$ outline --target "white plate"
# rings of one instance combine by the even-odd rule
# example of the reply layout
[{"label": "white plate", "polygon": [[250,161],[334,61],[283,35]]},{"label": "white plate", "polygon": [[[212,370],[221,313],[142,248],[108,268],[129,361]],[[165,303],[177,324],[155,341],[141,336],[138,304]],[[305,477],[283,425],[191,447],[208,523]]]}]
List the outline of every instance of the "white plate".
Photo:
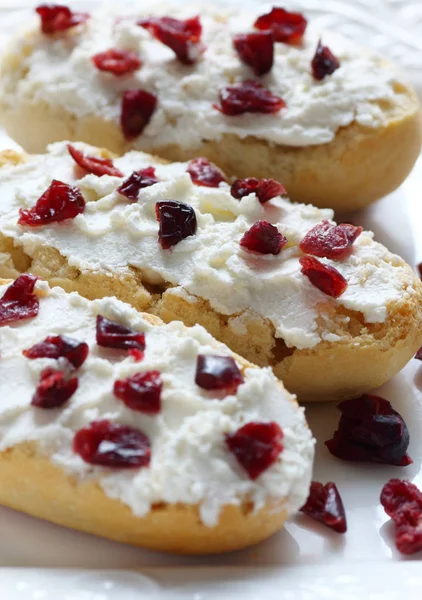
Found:
[{"label": "white plate", "polygon": [[[339,416],[334,405],[314,405],[307,408],[309,423],[318,440],[314,479],[324,482],[335,481],[343,497],[348,519],[348,533],[343,537],[302,515],[288,523],[285,530],[260,545],[245,551],[214,557],[176,557],[144,551],[61,528],[0,507],[0,600],[128,600],[136,597],[145,600],[183,599],[188,600],[274,600],[421,600],[422,594],[421,552],[407,559],[399,555],[394,546],[393,528],[379,503],[379,494],[384,483],[392,477],[409,478],[422,487],[422,367],[418,361],[411,361],[403,371],[377,392],[391,401],[408,423],[411,439],[409,453],[415,462],[406,468],[346,463],[331,456],[323,444],[334,432]],[[419,0],[355,0],[352,4],[346,0],[301,0],[306,12],[326,27],[335,27],[374,45],[402,62],[416,85],[422,91],[422,5]],[[353,220],[376,232],[377,238],[412,264],[422,260],[422,156],[413,173],[400,189],[363,213],[353,215]],[[0,0],[0,34],[19,23],[28,12],[17,7],[35,2],[5,2]],[[14,144],[0,133],[0,148]],[[86,571],[80,569],[103,569],[103,571]],[[0,43],[7,40],[3,33]]]}]

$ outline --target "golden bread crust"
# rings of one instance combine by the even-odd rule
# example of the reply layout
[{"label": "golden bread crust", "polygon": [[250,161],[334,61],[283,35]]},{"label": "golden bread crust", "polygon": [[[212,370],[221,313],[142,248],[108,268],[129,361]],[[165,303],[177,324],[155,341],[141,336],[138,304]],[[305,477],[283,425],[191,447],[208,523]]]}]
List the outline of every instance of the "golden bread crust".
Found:
[{"label": "golden bread crust", "polygon": [[107,496],[94,480],[79,481],[56,466],[40,450],[34,442],[17,445],[0,454],[0,504],[61,525],[117,541],[155,550],[184,554],[207,554],[237,550],[254,544],[268,537],[283,527],[287,515],[281,503],[268,504],[255,513],[251,504],[245,501],[238,506],[228,505],[222,509],[217,527],[211,528],[205,526],[200,519],[198,506],[161,504],[155,505],[145,517],[138,517],[124,504]]}]

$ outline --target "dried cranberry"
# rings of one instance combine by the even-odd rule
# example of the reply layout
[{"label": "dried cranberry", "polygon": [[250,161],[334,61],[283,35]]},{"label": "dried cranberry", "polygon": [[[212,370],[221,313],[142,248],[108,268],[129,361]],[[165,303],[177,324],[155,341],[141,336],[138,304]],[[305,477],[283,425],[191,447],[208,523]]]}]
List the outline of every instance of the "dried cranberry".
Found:
[{"label": "dried cranberry", "polygon": [[89,426],[80,430],[75,434],[73,444],[74,452],[80,455],[86,463],[114,468],[137,468],[149,466],[151,457],[151,448],[150,441],[144,433],[132,427],[113,423],[107,420],[93,421]]},{"label": "dried cranberry", "polygon": [[63,31],[81,24],[87,21],[89,17],[89,13],[73,12],[67,7],[62,5],[48,4],[37,6],[36,11],[41,19],[41,28],[43,33],[48,34],[53,34],[60,31]]},{"label": "dried cranberry", "polygon": [[240,179],[236,179],[231,187],[231,195],[238,200],[250,194],[255,193],[260,203],[265,203],[275,197],[280,196],[286,196],[287,192],[281,183],[273,179],[261,179],[261,180],[251,177],[252,178]]},{"label": "dried cranberry", "polygon": [[243,383],[244,379],[233,358],[228,356],[210,355],[198,355],[195,379],[195,383],[200,387],[207,390],[225,390],[229,393],[235,394],[239,385]]},{"label": "dried cranberry", "polygon": [[276,42],[283,42],[289,44],[297,44],[301,43],[307,26],[307,21],[302,14],[290,12],[282,8],[277,7],[273,7],[270,13],[261,16],[254,22],[254,27],[261,30],[271,30]]},{"label": "dried cranberry", "polygon": [[126,90],[123,95],[122,101],[120,122],[123,133],[126,139],[130,140],[140,135],[148,124],[156,108],[157,100],[156,96],[146,91],[139,89],[133,89],[131,90]]},{"label": "dried cranberry", "polygon": [[137,373],[132,376],[122,380],[117,380],[114,385],[114,395],[121,400],[125,405],[133,410],[150,414],[156,414],[160,412],[161,408],[161,397],[162,383],[159,371],[149,371],[142,373]]},{"label": "dried cranberry", "polygon": [[419,274],[419,275],[422,280],[422,263],[419,263],[417,266],[417,267]]},{"label": "dried cranberry", "polygon": [[306,503],[300,510],[309,516],[323,523],[328,527],[339,533],[345,533],[347,529],[346,517],[343,503],[341,497],[335,484],[329,481],[325,486],[321,483],[313,481],[311,484],[310,493]]},{"label": "dried cranberry", "polygon": [[160,181],[156,178],[155,168],[151,166],[132,173],[117,189],[118,193],[133,201],[137,201],[140,189],[154,185]]},{"label": "dried cranberry", "polygon": [[58,359],[62,357],[67,359],[75,368],[79,368],[85,361],[88,355],[89,349],[88,344],[65,336],[58,335],[56,336],[49,336],[43,341],[36,344],[27,350],[23,350],[23,355],[29,359],[46,358]]},{"label": "dried cranberry", "polygon": [[191,177],[193,183],[200,186],[211,187],[219,187],[219,184],[226,181],[224,175],[220,169],[206,158],[202,157],[195,158],[188,163],[187,170]]},{"label": "dried cranberry", "polygon": [[416,352],[415,357],[416,359],[421,360],[422,360],[422,347]]},{"label": "dried cranberry", "polygon": [[364,461],[402,466],[408,466],[412,461],[406,453],[409,443],[409,434],[406,424],[400,414],[394,410],[389,402],[381,397],[366,394],[358,398],[342,402],[338,407],[342,414],[338,427],[332,439],[325,442],[330,452],[335,456],[344,460],[353,461]]},{"label": "dried cranberry", "polygon": [[275,255],[279,254],[281,250],[287,243],[287,239],[278,231],[277,227],[266,221],[257,221],[243,236],[240,241],[240,246],[248,250],[262,254],[271,254]]},{"label": "dried cranberry", "polygon": [[162,248],[167,249],[177,244],[182,240],[195,234],[197,227],[197,223],[195,211],[190,205],[180,202],[168,200],[156,203],[156,216],[159,223],[159,241]]},{"label": "dried cranberry", "polygon": [[79,189],[54,179],[49,187],[36,202],[35,206],[28,210],[20,209],[19,214],[18,224],[34,227],[41,226],[55,222],[59,222],[70,218],[74,218],[79,214],[83,213],[85,208],[85,201]]},{"label": "dried cranberry", "polygon": [[259,76],[268,73],[271,69],[273,65],[274,55],[274,39],[271,31],[261,31],[252,33],[236,35],[233,39],[233,45],[241,60],[246,64],[251,67],[255,74]]},{"label": "dried cranberry", "polygon": [[74,160],[82,169],[99,177],[106,175],[119,177],[123,177],[123,173],[113,165],[112,159],[107,159],[84,155],[83,153],[70,144],[68,144],[68,151]]},{"label": "dried cranberry", "polygon": [[314,79],[318,80],[322,80],[328,75],[330,75],[340,67],[340,63],[338,59],[331,51],[327,46],[322,46],[321,41],[319,41],[316,51],[311,63],[312,68],[312,72]]},{"label": "dried cranberry", "polygon": [[0,326],[16,321],[25,319],[32,318],[38,315],[39,307],[39,299],[34,293],[35,284],[38,278],[29,274],[22,274],[10,285],[0,300]]},{"label": "dried cranberry", "polygon": [[337,298],[347,289],[348,284],[346,280],[337,269],[326,264],[322,263],[315,258],[310,256],[304,256],[299,259],[301,266],[301,272],[309,279],[312,284],[324,293],[332,297]]},{"label": "dried cranberry", "polygon": [[139,362],[143,360],[144,358],[144,353],[142,350],[135,348],[133,348],[128,351],[128,355],[132,357],[133,358],[135,362]]},{"label": "dried cranberry", "polygon": [[246,113],[276,113],[286,106],[285,102],[279,97],[273,94],[258,82],[252,80],[248,80],[243,82],[237,83],[222,89],[219,94],[220,105],[214,105],[215,108],[227,116],[234,116]]},{"label": "dried cranberry", "polygon": [[93,64],[100,70],[112,73],[117,76],[121,76],[132,73],[137,70],[143,65],[137,53],[133,51],[117,49],[110,49],[108,50],[97,54],[92,57]]},{"label": "dried cranberry", "polygon": [[383,487],[380,499],[385,511],[392,519],[396,526],[395,537],[396,546],[399,551],[405,554],[412,554],[422,550],[422,493],[414,484],[409,481],[396,479],[392,479]]},{"label": "dried cranberry", "polygon": [[200,18],[198,16],[185,20],[180,20],[170,17],[152,17],[138,21],[138,25],[146,29],[158,40],[173,50],[180,62],[188,65],[194,63],[205,49],[201,42],[202,28]]},{"label": "dried cranberry", "polygon": [[75,392],[78,386],[78,379],[75,377],[67,380],[64,373],[60,371],[56,371],[51,368],[46,368],[41,373],[40,381],[31,402],[32,405],[44,409],[52,409],[61,407],[66,403]]},{"label": "dried cranberry", "polygon": [[300,249],[304,252],[315,256],[336,259],[342,258],[347,255],[349,250],[358,236],[359,236],[363,229],[350,224],[344,224],[336,225],[324,220],[311,229],[305,236],[300,244]]},{"label": "dried cranberry", "polygon": [[280,454],[283,450],[283,446],[281,442],[283,435],[281,428],[274,422],[263,423],[257,422],[249,422],[235,432],[226,436],[226,444],[239,463],[246,471],[252,480],[256,479],[275,462]]},{"label": "dried cranberry", "polygon": [[102,315],[98,315],[96,321],[96,341],[99,346],[127,350],[136,349],[141,351],[145,351],[145,335],[142,333],[108,319]]}]

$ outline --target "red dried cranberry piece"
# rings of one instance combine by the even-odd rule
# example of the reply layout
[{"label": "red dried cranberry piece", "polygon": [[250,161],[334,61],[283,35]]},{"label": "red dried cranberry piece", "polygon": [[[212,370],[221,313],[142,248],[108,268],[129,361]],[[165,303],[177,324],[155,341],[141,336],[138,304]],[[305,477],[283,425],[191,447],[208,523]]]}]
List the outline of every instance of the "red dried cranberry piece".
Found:
[{"label": "red dried cranberry piece", "polygon": [[419,274],[419,275],[422,280],[422,263],[419,263],[417,266],[417,267]]},{"label": "red dried cranberry piece", "polygon": [[396,526],[395,537],[396,546],[399,551],[409,555],[422,550],[422,493],[414,484],[409,481],[396,479],[391,479],[382,489],[380,500],[386,512],[392,519]]},{"label": "red dried cranberry piece", "polygon": [[336,225],[324,220],[311,229],[305,236],[300,244],[300,249],[304,252],[315,256],[336,259],[346,256],[353,243],[363,230],[362,227],[349,224],[344,224]]},{"label": "red dried cranberry piece", "polygon": [[151,457],[151,446],[149,438],[142,432],[129,426],[121,425],[105,420],[91,422],[89,427],[84,428],[75,433],[73,444],[74,452],[80,455],[86,463],[114,468],[137,468],[149,466]]},{"label": "red dried cranberry piece", "polygon": [[324,293],[332,297],[337,298],[345,291],[348,285],[347,281],[338,270],[317,260],[316,258],[309,256],[304,256],[299,259],[301,266],[301,272],[309,279],[312,284]]},{"label": "red dried cranberry piece", "polygon": [[392,517],[402,510],[403,505],[406,503],[411,503],[417,506],[422,510],[422,492],[414,484],[407,480],[392,479],[386,484],[385,484],[382,490],[380,499],[385,511],[388,516]]},{"label": "red dried cranberry piece", "polygon": [[340,63],[338,59],[331,51],[327,46],[323,46],[319,40],[319,42],[316,51],[311,63],[312,68],[312,72],[314,79],[318,80],[322,80],[328,75],[330,75],[340,67]]},{"label": "red dried cranberry piece", "polygon": [[205,47],[201,43],[202,28],[200,18],[198,16],[185,20],[180,20],[170,17],[152,17],[138,21],[138,25],[146,29],[158,40],[173,50],[180,62],[188,65],[194,63],[204,51]]},{"label": "red dried cranberry piece", "polygon": [[279,97],[273,94],[258,82],[252,80],[248,80],[243,82],[237,83],[222,89],[219,94],[220,104],[213,106],[222,113],[228,116],[234,116],[246,113],[276,113],[286,106],[285,102]]},{"label": "red dried cranberry piece", "polygon": [[274,39],[271,31],[262,31],[253,33],[236,35],[233,40],[233,44],[242,62],[251,67],[255,74],[259,76],[268,73],[271,69],[273,65],[274,55]]},{"label": "red dried cranberry piece", "polygon": [[143,65],[137,53],[133,51],[117,49],[110,49],[108,50],[97,54],[92,57],[93,64],[100,70],[112,73],[117,76],[121,76],[132,73],[137,70]]},{"label": "red dried cranberry piece", "polygon": [[157,100],[156,96],[146,91],[137,89],[127,90],[123,93],[120,121],[123,133],[126,139],[130,140],[140,135],[148,124],[156,108]]},{"label": "red dried cranberry piece", "polygon": [[210,355],[198,355],[195,379],[195,383],[200,387],[207,390],[225,390],[229,393],[235,394],[239,385],[243,383],[244,379],[233,358],[228,356]]},{"label": "red dried cranberry piece", "polygon": [[249,422],[235,432],[226,436],[226,444],[239,463],[246,471],[252,480],[256,479],[276,461],[283,449],[281,441],[283,437],[283,432],[277,423],[273,422],[264,423],[254,422]]},{"label": "red dried cranberry piece", "polygon": [[400,414],[394,410],[389,402],[381,397],[366,394],[358,398],[342,402],[338,407],[342,414],[338,427],[332,439],[325,442],[330,452],[335,456],[341,459],[351,461],[363,461],[403,466],[409,465],[412,461],[406,453],[409,443],[409,434],[406,424]]},{"label": "red dried cranberry piece", "polygon": [[114,385],[114,395],[121,400],[125,405],[133,410],[150,414],[156,414],[160,412],[161,408],[161,397],[162,383],[159,371],[149,371],[142,373],[137,373],[132,376],[122,380],[117,380]]},{"label": "red dried cranberry piece", "polygon": [[83,213],[85,208],[85,201],[79,189],[54,179],[49,187],[37,201],[35,205],[30,209],[20,209],[19,214],[18,224],[34,227],[41,226],[55,222],[59,222],[70,218],[74,218],[79,214]]},{"label": "red dried cranberry piece", "polygon": [[323,523],[328,527],[339,533],[345,533],[347,529],[346,517],[343,503],[341,497],[335,484],[329,481],[325,486],[321,483],[313,481],[311,484],[310,493],[306,503],[300,510],[307,515]]},{"label": "red dried cranberry piece", "polygon": [[84,155],[83,153],[70,144],[68,144],[68,150],[71,156],[80,167],[88,172],[100,177],[104,175],[107,175],[119,177],[123,177],[123,173],[113,165],[112,159],[107,159]]},{"label": "red dried cranberry piece", "polygon": [[159,241],[162,248],[167,249],[177,244],[182,240],[195,234],[197,227],[197,223],[195,211],[190,205],[180,202],[168,200],[156,203],[156,216],[159,223]]},{"label": "red dried cranberry piece", "polygon": [[252,178],[239,179],[235,180],[231,187],[231,195],[238,200],[252,193],[255,193],[260,203],[265,203],[275,197],[280,196],[286,196],[287,192],[281,183],[273,179],[259,179],[251,177]]},{"label": "red dried cranberry piece", "polygon": [[142,350],[135,348],[128,350],[128,355],[132,357],[133,358],[135,362],[139,362],[143,360],[144,356],[144,352]]},{"label": "red dried cranberry piece", "polygon": [[421,360],[422,360],[422,347],[416,352],[415,357],[416,359]]},{"label": "red dried cranberry piece", "polygon": [[38,278],[29,274],[22,274],[10,285],[0,300],[0,326],[5,325],[14,321],[32,318],[38,315],[39,307],[39,299],[34,293],[35,284]]},{"label": "red dried cranberry piece", "polygon": [[262,254],[270,254],[277,255],[286,244],[287,240],[278,230],[275,226],[266,221],[257,221],[243,236],[240,241],[240,246],[248,250]]},{"label": "red dried cranberry piece", "polygon": [[24,356],[29,359],[46,358],[58,359],[62,357],[67,359],[75,368],[79,368],[85,361],[88,355],[89,349],[88,344],[65,336],[58,335],[56,336],[49,336],[43,341],[22,352]]},{"label": "red dried cranberry piece", "polygon": [[64,373],[60,371],[56,371],[51,368],[46,368],[41,373],[40,381],[31,402],[32,405],[44,409],[52,409],[61,407],[66,403],[75,392],[78,386],[78,379],[75,377],[67,380]]},{"label": "red dried cranberry piece", "polygon": [[48,34],[53,34],[60,31],[63,31],[81,24],[85,22],[89,19],[89,13],[73,12],[67,7],[62,5],[47,4],[37,6],[36,11],[41,19],[41,28],[43,33]]},{"label": "red dried cranberry piece", "polygon": [[136,350],[145,351],[145,335],[142,333],[108,319],[102,315],[98,315],[96,321],[96,340],[98,345],[104,347],[127,350],[138,349]]},{"label": "red dried cranberry piece", "polygon": [[159,182],[156,176],[154,167],[151,166],[134,172],[116,189],[118,193],[133,201],[137,201],[140,189],[153,185]]},{"label": "red dried cranberry piece", "polygon": [[290,12],[282,8],[277,7],[273,7],[270,13],[261,16],[254,22],[254,27],[261,30],[271,30],[276,42],[282,42],[290,44],[297,44],[301,43],[307,26],[307,21],[302,14]]},{"label": "red dried cranberry piece", "polygon": [[211,187],[219,187],[219,184],[226,181],[224,175],[220,169],[206,158],[202,157],[195,158],[188,163],[187,170],[191,177],[193,183],[200,186]]}]

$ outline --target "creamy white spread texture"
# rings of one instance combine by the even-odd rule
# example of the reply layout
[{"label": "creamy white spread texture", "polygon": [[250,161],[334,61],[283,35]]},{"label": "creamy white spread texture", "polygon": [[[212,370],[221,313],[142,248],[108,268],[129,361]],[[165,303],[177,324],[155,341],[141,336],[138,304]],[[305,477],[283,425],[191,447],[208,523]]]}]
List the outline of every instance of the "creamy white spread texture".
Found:
[{"label": "creamy white spread texture", "polygon": [[[124,179],[108,176],[83,175],[70,156],[65,141],[52,145],[46,155],[31,156],[25,164],[0,170],[0,234],[13,238],[15,245],[22,245],[28,255],[33,256],[41,245],[56,248],[70,264],[85,272],[101,271],[117,274],[128,272],[130,266],[140,269],[145,280],[155,284],[164,282],[183,287],[186,292],[208,300],[213,309],[226,315],[238,315],[249,310],[273,323],[276,337],[281,337],[289,347],[312,348],[323,339],[337,341],[318,327],[318,317],[325,314],[325,307],[340,306],[362,313],[367,323],[385,322],[388,312],[388,305],[412,292],[404,261],[373,240],[372,232],[364,232],[357,238],[350,256],[340,261],[320,259],[335,268],[348,280],[348,289],[337,299],[332,299],[318,289],[302,274],[299,259],[302,254],[298,245],[306,233],[319,222],[334,217],[330,209],[321,210],[309,205],[294,204],[279,196],[262,205],[253,193],[239,201],[231,196],[229,185],[224,183],[218,188],[208,188],[194,185],[186,171],[186,163],[157,164],[147,155],[134,151],[114,160],[114,164],[127,176],[136,170],[153,165],[160,183],[140,190],[138,201],[132,203],[115,191]],[[18,225],[19,208],[31,208],[50,184],[53,178],[78,186],[89,201],[83,214],[61,223],[32,228]],[[158,242],[158,224],[155,212],[155,203],[162,200],[174,200],[187,203],[194,208],[198,225],[196,234],[183,240],[171,249],[163,250]],[[289,242],[278,255],[260,255],[243,250],[239,244],[241,237],[258,220],[266,220],[276,225]],[[88,154],[95,154],[96,150],[84,144],[75,145]]]},{"label": "creamy white spread texture", "polygon": [[[62,108],[78,118],[94,116],[119,124],[122,91],[132,88],[142,88],[158,96],[158,108],[142,134],[134,142],[134,148],[150,150],[173,143],[193,150],[204,140],[219,140],[223,134],[231,133],[242,138],[252,136],[277,144],[303,146],[327,143],[333,140],[338,129],[354,122],[371,127],[383,126],[385,118],[379,102],[397,102],[399,95],[394,84],[398,81],[398,73],[382,64],[380,58],[364,51],[355,44],[332,32],[316,32],[310,22],[302,45],[298,47],[276,42],[274,65],[271,72],[260,78],[262,84],[285,101],[287,107],[275,115],[247,114],[234,117],[224,116],[214,108],[220,90],[230,84],[254,77],[250,68],[242,64],[232,45],[233,34],[252,32],[255,19],[269,10],[266,5],[257,5],[254,12],[245,12],[234,6],[224,14],[217,8],[181,3],[174,4],[138,2],[136,10],[123,7],[108,9],[102,7],[92,12],[92,18],[81,27],[66,35],[48,36],[39,32],[39,22],[31,30],[30,37],[19,37],[9,49],[11,53],[20,55],[22,63],[16,71],[7,70],[2,76],[0,83],[2,102],[12,107],[17,103],[46,103],[55,109]],[[187,67],[176,60],[173,52],[136,23],[139,18],[151,15],[164,15],[180,18],[192,17],[200,14],[206,51],[196,64]],[[93,55],[111,48],[126,49],[137,51],[144,65],[132,75],[119,77],[97,70],[91,60]],[[340,60],[340,68],[320,82],[313,80],[310,64],[320,37]]]},{"label": "creamy white spread texture", "polygon": [[[89,302],[75,293],[69,295],[59,288],[50,289],[44,282],[39,282],[40,308],[38,317],[0,327],[0,397],[0,451],[26,441],[36,441],[58,466],[81,478],[98,480],[106,494],[129,505],[135,515],[144,516],[155,503],[199,504],[202,521],[209,526],[216,525],[221,507],[228,504],[239,504],[246,499],[253,502],[257,510],[269,501],[292,514],[306,501],[311,475],[314,443],[303,414],[269,369],[248,368],[235,396],[200,389],[194,381],[198,353],[228,355],[230,350],[216,342],[200,325],[188,329],[178,322],[153,327],[131,307],[113,298]],[[74,433],[96,419],[105,419],[140,429],[151,440],[151,464],[146,468],[125,470],[94,467],[84,462],[72,449]],[[90,348],[87,360],[77,372],[79,383],[77,391],[63,408],[50,410],[31,407],[30,403],[42,371],[47,366],[57,367],[57,361],[50,359],[28,360],[21,352],[52,334],[61,334],[88,343]],[[276,422],[282,427],[284,449],[277,460],[255,481],[250,480],[226,446],[224,437],[249,421]],[[160,370],[163,383],[160,413],[152,416],[130,410],[112,393],[114,380],[150,370]],[[124,352],[98,347],[95,340],[95,322],[97,313],[145,333],[146,342],[145,358],[137,363]],[[59,367],[66,369],[66,359],[59,359]],[[0,298],[8,287],[4,285],[0,287]]]}]

